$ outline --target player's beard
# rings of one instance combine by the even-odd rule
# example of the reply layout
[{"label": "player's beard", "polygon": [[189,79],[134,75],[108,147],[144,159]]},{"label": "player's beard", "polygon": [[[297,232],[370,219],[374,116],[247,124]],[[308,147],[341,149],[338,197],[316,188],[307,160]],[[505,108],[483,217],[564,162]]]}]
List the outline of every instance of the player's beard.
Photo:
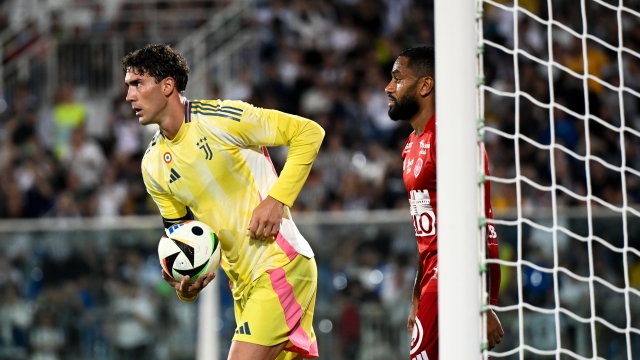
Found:
[{"label": "player's beard", "polygon": [[391,119],[395,121],[402,120],[408,120],[412,118],[419,110],[419,104],[414,89],[409,89],[406,95],[401,98],[397,98],[394,105],[389,107],[388,114]]}]

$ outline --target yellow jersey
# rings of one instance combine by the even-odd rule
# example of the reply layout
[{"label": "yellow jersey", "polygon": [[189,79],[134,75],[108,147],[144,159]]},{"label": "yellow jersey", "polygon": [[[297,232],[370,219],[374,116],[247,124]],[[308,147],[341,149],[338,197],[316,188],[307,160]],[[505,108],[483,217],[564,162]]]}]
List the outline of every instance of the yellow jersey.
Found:
[{"label": "yellow jersey", "polygon": [[[185,101],[185,119],[174,139],[169,140],[158,130],[145,153],[142,162],[142,172],[145,185],[165,220],[185,217],[189,206],[196,218],[212,227],[219,237],[222,251],[221,265],[231,280],[234,298],[240,298],[244,288],[267,270],[279,268],[287,264],[298,254],[310,258],[314,256],[312,249],[294,224],[289,210],[302,188],[324,137],[324,130],[311,120],[274,110],[258,108],[240,101],[221,100]],[[270,196],[286,205],[279,234],[264,241],[251,239],[247,230],[253,211],[266,196]],[[288,158],[278,178],[265,146],[289,146]]]}]

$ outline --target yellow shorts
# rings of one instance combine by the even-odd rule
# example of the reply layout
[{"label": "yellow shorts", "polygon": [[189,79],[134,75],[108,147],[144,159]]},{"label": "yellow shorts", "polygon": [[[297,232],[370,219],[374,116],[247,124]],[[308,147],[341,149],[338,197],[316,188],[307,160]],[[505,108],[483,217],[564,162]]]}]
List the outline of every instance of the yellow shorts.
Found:
[{"label": "yellow shorts", "polygon": [[318,349],[315,335],[312,325],[316,297],[317,283],[317,272],[316,263],[313,258],[309,259],[301,255],[297,255],[291,262],[281,268],[270,270],[265,273],[247,287],[242,298],[236,301],[234,307],[237,326],[233,340],[251,343],[266,346],[272,346],[287,342],[285,349],[277,358],[277,360],[293,359],[299,354],[306,358],[313,358],[318,357]]}]

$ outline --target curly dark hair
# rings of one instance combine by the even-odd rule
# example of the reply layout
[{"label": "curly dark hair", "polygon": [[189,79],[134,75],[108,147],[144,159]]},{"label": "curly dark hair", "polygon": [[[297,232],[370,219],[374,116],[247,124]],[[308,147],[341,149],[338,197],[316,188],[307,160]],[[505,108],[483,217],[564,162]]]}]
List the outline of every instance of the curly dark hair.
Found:
[{"label": "curly dark hair", "polygon": [[181,54],[168,45],[161,45],[149,44],[142,48],[134,51],[128,54],[123,58],[122,63],[124,73],[131,71],[140,75],[148,75],[154,78],[157,83],[168,77],[172,77],[175,81],[177,90],[180,92],[185,91],[188,80],[188,74],[190,70],[186,60]]},{"label": "curly dark hair", "polygon": [[398,57],[406,57],[408,60],[408,66],[414,73],[417,78],[428,76],[435,77],[435,52],[433,46],[420,46],[407,49],[402,52]]}]

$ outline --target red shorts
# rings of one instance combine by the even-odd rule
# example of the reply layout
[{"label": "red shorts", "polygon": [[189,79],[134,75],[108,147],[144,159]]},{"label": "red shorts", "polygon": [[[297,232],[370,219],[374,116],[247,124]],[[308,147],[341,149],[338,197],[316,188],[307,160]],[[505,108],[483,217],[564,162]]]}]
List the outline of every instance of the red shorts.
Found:
[{"label": "red shorts", "polygon": [[426,292],[421,295],[415,324],[413,329],[410,356],[410,360],[438,360],[438,293],[434,292]]}]

